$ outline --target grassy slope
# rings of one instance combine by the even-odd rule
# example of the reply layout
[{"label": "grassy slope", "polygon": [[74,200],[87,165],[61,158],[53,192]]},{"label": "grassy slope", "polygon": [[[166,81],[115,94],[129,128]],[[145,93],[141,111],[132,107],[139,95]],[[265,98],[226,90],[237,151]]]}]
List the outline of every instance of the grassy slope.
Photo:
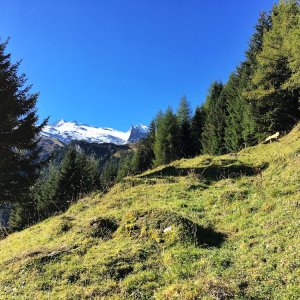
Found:
[{"label": "grassy slope", "polygon": [[[95,194],[80,201],[63,214],[52,218],[0,241],[0,299],[152,299],[284,299],[300,299],[300,233],[299,229],[300,197],[300,126],[274,144],[246,148],[237,155],[227,155],[219,157],[201,156],[193,159],[176,161],[169,166],[150,171],[140,176],[126,179],[104,195]],[[253,174],[253,168],[259,166],[263,169],[262,174]]]}]

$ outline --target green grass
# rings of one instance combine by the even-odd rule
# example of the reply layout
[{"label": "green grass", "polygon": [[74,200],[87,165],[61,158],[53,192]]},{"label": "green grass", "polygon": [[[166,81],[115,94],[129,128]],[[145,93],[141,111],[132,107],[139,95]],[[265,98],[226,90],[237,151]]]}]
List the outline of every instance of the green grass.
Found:
[{"label": "green grass", "polygon": [[[48,219],[21,232],[12,234],[0,242],[0,299],[201,299],[300,299],[300,127],[298,127],[277,142],[245,149],[237,154],[215,157],[206,155],[178,161],[147,172],[139,176],[127,178],[105,194],[94,193],[75,204],[65,213]],[[254,168],[260,168],[262,172],[256,173]]]}]

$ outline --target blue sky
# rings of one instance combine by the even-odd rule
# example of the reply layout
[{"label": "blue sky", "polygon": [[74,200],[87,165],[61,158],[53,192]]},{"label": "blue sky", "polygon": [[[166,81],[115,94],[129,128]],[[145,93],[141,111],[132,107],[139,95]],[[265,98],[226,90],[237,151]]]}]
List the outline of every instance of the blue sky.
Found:
[{"label": "blue sky", "polygon": [[111,127],[122,130],[127,130],[131,124],[143,123],[148,124],[158,111],[170,105],[176,109],[182,95],[186,95],[193,108],[204,101],[210,84],[214,80],[226,81],[230,73],[242,59],[260,11],[269,11],[275,0],[122,0],[0,0],[0,35],[2,42],[10,35],[11,39],[7,50],[12,53],[13,60],[23,59],[21,71],[26,73],[29,83],[33,83],[33,91],[39,91],[38,113],[41,119],[50,116],[50,123],[62,118],[99,126]]}]

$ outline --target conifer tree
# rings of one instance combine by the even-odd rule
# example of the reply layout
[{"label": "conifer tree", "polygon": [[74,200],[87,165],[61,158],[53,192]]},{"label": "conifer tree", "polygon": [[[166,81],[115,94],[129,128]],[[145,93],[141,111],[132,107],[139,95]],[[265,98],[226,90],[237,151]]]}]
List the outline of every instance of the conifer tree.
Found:
[{"label": "conifer tree", "polygon": [[238,74],[232,73],[229,79],[222,92],[222,97],[226,102],[227,116],[225,122],[226,125],[224,134],[225,146],[226,150],[230,152],[233,151],[238,151],[243,144],[242,127],[243,111],[245,104],[242,99],[241,94],[239,83],[239,78]]},{"label": "conifer tree", "polygon": [[279,4],[274,6],[271,15],[271,29],[263,34],[263,40],[262,51],[256,55],[257,63],[257,67],[254,73],[252,90],[248,92],[248,96],[256,100],[259,114],[259,130],[267,134],[276,131],[282,131],[290,129],[299,119],[299,108],[300,80],[297,79],[299,75],[298,63],[299,55],[295,49],[297,42],[293,39],[299,30],[299,17],[300,9],[297,1],[289,0],[287,1],[280,1]]},{"label": "conifer tree", "polygon": [[133,156],[132,161],[132,167],[134,174],[139,173],[148,169],[152,167],[153,162],[154,158],[154,152],[153,150],[155,138],[155,121],[153,120],[150,125],[149,134],[143,139],[137,143],[137,149]]},{"label": "conifer tree", "polygon": [[22,197],[16,204],[15,203],[11,212],[10,211],[9,222],[9,227],[11,231],[17,231],[22,229],[35,223],[39,220],[39,216],[37,208],[37,204],[34,198],[31,193],[27,193],[22,196]]},{"label": "conifer tree", "polygon": [[237,69],[236,73],[232,73],[228,81],[223,90],[222,95],[226,102],[226,109],[227,113],[225,121],[225,145],[227,152],[238,151],[243,147],[253,144],[255,140],[256,131],[256,124],[254,116],[254,111],[250,103],[246,98],[244,94],[248,84],[249,78],[249,63],[242,63]]},{"label": "conifer tree", "polygon": [[134,172],[132,163],[132,159],[133,157],[131,153],[128,153],[128,154],[122,157],[121,158],[119,162],[117,175],[116,178],[116,182],[118,182],[122,180],[124,178],[133,174]]},{"label": "conifer tree", "polygon": [[116,180],[118,172],[119,164],[119,162],[115,159],[111,159],[105,163],[102,169],[100,177],[100,184],[102,189],[105,190],[111,186]]},{"label": "conifer tree", "polygon": [[[50,165],[39,178],[33,189],[32,197],[36,203],[37,218],[35,221],[43,219],[56,213],[62,212],[68,208],[71,202],[92,191],[99,187],[99,182],[98,161],[91,157],[86,156],[80,149],[70,144],[59,167],[54,165]],[[26,216],[19,216],[20,220]],[[16,223],[14,220],[12,222]]]},{"label": "conifer tree", "polygon": [[176,116],[177,116],[178,126],[178,131],[179,129],[178,136],[179,140],[178,141],[178,148],[179,154],[178,152],[179,157],[190,157],[192,153],[191,127],[191,110],[190,105],[187,100],[185,96],[183,96],[180,102],[178,110]]},{"label": "conifer tree", "polygon": [[192,152],[192,156],[198,155],[203,152],[202,151],[202,147],[201,138],[203,130],[205,119],[204,109],[202,105],[201,107],[197,106],[191,123],[191,136]]},{"label": "conifer tree", "polygon": [[48,169],[46,174],[42,174],[36,183],[33,190],[33,197],[37,204],[38,219],[43,219],[57,212],[61,212],[61,207],[60,203],[64,200],[60,198],[59,183],[59,168],[51,164]]},{"label": "conifer tree", "polygon": [[226,99],[226,108],[227,112],[225,132],[225,145],[227,151],[238,151],[243,147],[244,147],[256,144],[259,134],[257,125],[260,119],[259,113],[257,109],[256,102],[246,97],[247,91],[251,90],[252,86],[251,79],[257,67],[257,63],[256,56],[262,51],[263,39],[263,35],[269,30],[271,25],[269,16],[265,13],[261,13],[253,35],[250,40],[249,48],[246,52],[246,60],[239,65],[234,73],[230,77],[224,89],[223,95]]},{"label": "conifer tree", "polygon": [[64,158],[61,164],[59,175],[58,188],[59,192],[59,197],[57,205],[62,211],[68,208],[71,202],[72,202],[96,188],[97,184],[97,179],[98,175],[97,168],[97,162],[93,159],[88,157],[77,147],[71,145],[66,153]]},{"label": "conifer tree", "polygon": [[46,122],[45,120],[41,125],[37,125],[38,118],[36,112],[36,103],[38,98],[38,94],[29,93],[31,86],[26,84],[27,79],[24,74],[19,76],[18,71],[21,62],[16,63],[12,63],[10,54],[6,54],[5,50],[8,42],[0,43],[0,202],[17,202],[23,201],[28,197],[19,197],[28,193],[30,188],[36,179],[41,165],[38,159],[39,150],[37,146],[38,144],[38,135]]},{"label": "conifer tree", "polygon": [[249,43],[249,47],[247,51],[246,52],[246,60],[248,63],[249,68],[251,69],[250,74],[251,75],[253,74],[257,67],[257,55],[262,51],[263,47],[263,37],[265,33],[271,29],[271,18],[266,12],[262,12],[259,17],[256,25],[255,26],[255,31],[252,36]]},{"label": "conifer tree", "polygon": [[211,86],[204,106],[205,112],[205,122],[202,135],[202,145],[204,153],[213,154],[220,154],[224,152],[224,136],[225,114],[225,108],[224,99],[221,99],[221,93],[223,89],[223,84],[219,82],[214,82]]},{"label": "conifer tree", "polygon": [[154,165],[166,164],[178,158],[179,156],[179,148],[178,146],[179,132],[177,119],[173,112],[171,108],[168,108],[165,114],[163,115],[160,114],[157,120],[157,126],[154,145],[154,150],[155,158]]}]

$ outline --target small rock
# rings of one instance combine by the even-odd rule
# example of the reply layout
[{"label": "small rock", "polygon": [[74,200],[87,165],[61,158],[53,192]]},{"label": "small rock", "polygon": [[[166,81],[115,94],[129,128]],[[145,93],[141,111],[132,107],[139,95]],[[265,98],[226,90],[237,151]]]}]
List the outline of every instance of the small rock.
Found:
[{"label": "small rock", "polygon": [[162,231],[165,233],[168,232],[172,230],[172,226],[170,226],[166,228]]}]

